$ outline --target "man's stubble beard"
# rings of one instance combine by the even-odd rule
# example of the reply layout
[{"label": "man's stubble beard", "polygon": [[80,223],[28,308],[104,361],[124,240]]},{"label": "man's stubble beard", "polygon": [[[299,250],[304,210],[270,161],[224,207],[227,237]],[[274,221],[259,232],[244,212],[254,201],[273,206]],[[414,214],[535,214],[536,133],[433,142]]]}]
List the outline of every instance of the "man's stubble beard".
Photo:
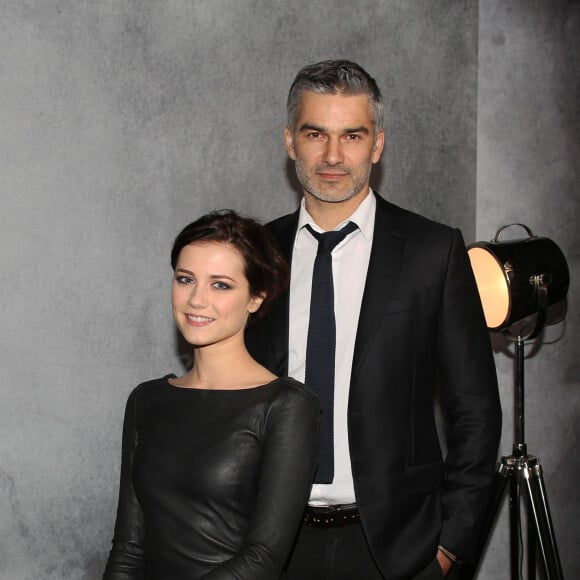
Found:
[{"label": "man's stubble beard", "polygon": [[312,177],[311,173],[305,169],[298,156],[295,160],[296,175],[303,189],[316,199],[323,202],[330,203],[339,203],[347,201],[357,196],[368,186],[372,165],[371,159],[358,173],[353,175],[352,169],[341,166],[317,166],[312,170],[316,172],[322,169],[328,169],[329,172],[336,171],[341,171],[348,174],[352,180],[352,187],[340,195],[326,193],[319,188]]}]

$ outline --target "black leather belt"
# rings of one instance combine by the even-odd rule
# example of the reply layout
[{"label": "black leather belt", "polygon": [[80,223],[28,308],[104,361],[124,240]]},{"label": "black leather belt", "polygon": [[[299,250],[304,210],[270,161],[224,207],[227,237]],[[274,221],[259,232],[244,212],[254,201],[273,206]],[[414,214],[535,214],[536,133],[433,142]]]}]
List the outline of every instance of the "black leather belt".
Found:
[{"label": "black leather belt", "polygon": [[304,515],[303,521],[305,526],[320,528],[325,528],[340,527],[357,523],[361,520],[359,514],[356,504],[341,504],[337,505],[316,507],[314,506],[307,506]]}]

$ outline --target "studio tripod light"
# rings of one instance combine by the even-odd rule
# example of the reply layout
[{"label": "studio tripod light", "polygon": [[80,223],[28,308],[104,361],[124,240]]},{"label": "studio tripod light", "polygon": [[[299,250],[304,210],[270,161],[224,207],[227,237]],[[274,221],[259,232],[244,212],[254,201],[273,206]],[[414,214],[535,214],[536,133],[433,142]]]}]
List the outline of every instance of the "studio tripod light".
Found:
[{"label": "studio tripod light", "polygon": [[[499,510],[504,493],[509,487],[510,543],[511,580],[522,579],[522,558],[520,552],[520,536],[522,527],[521,498],[524,494],[527,511],[527,561],[528,579],[534,580],[536,575],[536,552],[541,552],[547,580],[564,580],[540,462],[538,458],[528,453],[525,441],[524,398],[524,342],[536,337],[550,320],[549,311],[564,304],[569,284],[569,272],[565,258],[557,245],[549,239],[535,236],[528,227],[522,224],[510,224],[500,228],[491,242],[478,242],[468,247],[468,253],[476,280],[488,328],[493,331],[502,333],[515,343],[515,441],[511,455],[502,457],[498,469],[484,529],[484,541],[488,537]],[[525,239],[499,241],[499,235],[512,225],[524,228],[528,235]]]}]

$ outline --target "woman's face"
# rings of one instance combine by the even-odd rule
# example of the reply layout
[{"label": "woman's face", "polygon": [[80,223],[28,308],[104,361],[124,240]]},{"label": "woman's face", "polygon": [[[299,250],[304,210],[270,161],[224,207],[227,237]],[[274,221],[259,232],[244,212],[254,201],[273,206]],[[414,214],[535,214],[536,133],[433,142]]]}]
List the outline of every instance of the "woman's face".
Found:
[{"label": "woman's face", "polygon": [[173,314],[178,328],[187,342],[196,346],[207,346],[243,340],[244,330],[249,314],[257,311],[263,301],[263,297],[251,297],[249,289],[249,283],[245,274],[245,262],[239,251],[232,244],[216,242],[199,242],[184,247],[179,254],[175,270],[172,287],[172,298]]}]

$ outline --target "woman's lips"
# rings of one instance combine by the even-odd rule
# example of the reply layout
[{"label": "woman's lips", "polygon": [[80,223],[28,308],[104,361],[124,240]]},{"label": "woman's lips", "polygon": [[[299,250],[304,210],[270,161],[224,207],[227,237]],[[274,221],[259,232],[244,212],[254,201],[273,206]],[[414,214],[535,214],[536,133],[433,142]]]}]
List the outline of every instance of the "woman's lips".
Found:
[{"label": "woman's lips", "polygon": [[204,325],[211,323],[213,319],[209,317],[197,315],[186,314],[186,318],[189,323],[193,325],[199,326]]}]

